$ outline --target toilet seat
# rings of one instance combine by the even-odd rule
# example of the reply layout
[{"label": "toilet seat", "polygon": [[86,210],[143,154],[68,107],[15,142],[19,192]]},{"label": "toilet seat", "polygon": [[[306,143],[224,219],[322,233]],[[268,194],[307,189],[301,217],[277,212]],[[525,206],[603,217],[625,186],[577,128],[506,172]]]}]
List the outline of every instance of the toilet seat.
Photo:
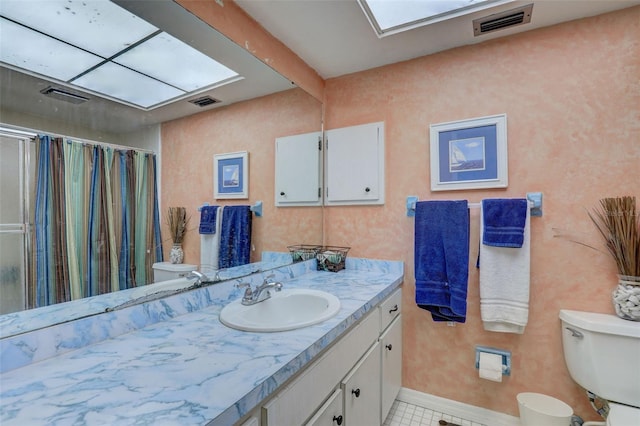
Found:
[{"label": "toilet seat", "polygon": [[606,422],[606,426],[621,426],[640,425],[640,408],[609,402],[609,411]]}]

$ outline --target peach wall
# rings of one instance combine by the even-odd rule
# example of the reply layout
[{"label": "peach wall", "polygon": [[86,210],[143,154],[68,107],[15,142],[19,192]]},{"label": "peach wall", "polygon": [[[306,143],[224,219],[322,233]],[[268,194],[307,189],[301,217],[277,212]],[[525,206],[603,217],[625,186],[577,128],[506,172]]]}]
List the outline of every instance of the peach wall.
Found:
[{"label": "peach wall", "polygon": [[[305,207],[274,208],[274,198],[275,138],[285,136],[317,131],[321,130],[321,104],[299,88],[286,91],[163,123],[162,128],[162,213],[170,206],[185,206],[191,217],[189,228],[184,240],[185,263],[200,264],[199,215],[197,208],[207,202],[213,205],[252,204],[259,200],[263,201],[263,217],[253,217],[252,241],[256,249],[252,254],[252,261],[259,261],[262,250],[287,251],[287,245],[311,241],[320,241],[322,234],[322,209]],[[213,198],[213,155],[245,150],[249,152],[249,200],[220,200],[216,202]],[[164,248],[167,259],[171,241],[167,241]],[[167,226],[163,223],[162,235],[169,235]]]},{"label": "peach wall", "polygon": [[[325,126],[329,129],[378,121],[385,121],[387,202],[381,207],[325,207],[325,237],[328,244],[352,246],[351,256],[405,260],[404,304],[404,387],[518,416],[516,396],[521,391],[541,392],[562,399],[587,419],[597,419],[579,387],[570,379],[563,360],[558,312],[562,308],[613,313],[610,297],[616,279],[614,265],[607,256],[553,235],[566,232],[590,242],[596,235],[585,211],[603,197],[630,194],[640,198],[640,7],[551,27],[333,79],[326,81],[325,104]],[[478,274],[474,264],[478,249],[478,210],[471,210],[472,232],[467,322],[453,327],[433,322],[428,312],[417,308],[414,302],[413,219],[405,215],[405,197],[412,194],[424,199],[466,199],[475,203],[486,197],[519,197],[530,191],[544,192],[544,217],[532,219],[531,296],[529,323],[523,335],[484,332],[479,311]],[[508,115],[509,189],[442,192],[434,193],[429,190],[429,124],[503,113]],[[512,375],[499,384],[479,379],[474,366],[474,348],[478,344],[511,350],[513,359]]]},{"label": "peach wall", "polygon": [[316,98],[321,101],[324,89],[324,80],[299,57],[280,41],[269,33],[233,1],[219,0],[176,0],[180,5],[207,23],[265,63]]}]

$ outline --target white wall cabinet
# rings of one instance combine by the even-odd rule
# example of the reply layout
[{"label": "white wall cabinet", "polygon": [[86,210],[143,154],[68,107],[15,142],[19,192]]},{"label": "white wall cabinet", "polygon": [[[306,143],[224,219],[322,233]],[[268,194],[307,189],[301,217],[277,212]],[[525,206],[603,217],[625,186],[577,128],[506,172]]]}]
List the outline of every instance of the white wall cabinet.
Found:
[{"label": "white wall cabinet", "polygon": [[275,142],[275,205],[279,207],[296,206],[345,205],[371,204],[376,205],[385,204],[385,167],[384,122],[373,123],[329,130],[325,131],[324,146],[324,170],[323,167],[322,132],[317,132],[277,138]]},{"label": "white wall cabinet", "polygon": [[380,425],[384,421],[401,386],[402,352],[401,305],[401,289],[398,289],[367,315],[350,331],[289,383],[272,398],[262,405],[261,426],[274,426],[300,424],[311,426],[345,426]]},{"label": "white wall cabinet", "polygon": [[279,207],[294,206],[322,206],[322,139],[321,132],[314,132],[305,134],[277,138],[275,142],[275,205]]},{"label": "white wall cabinet", "polygon": [[376,204],[384,204],[385,191],[384,160],[385,155],[384,142],[384,122],[373,123],[329,130],[325,131],[325,205]]}]

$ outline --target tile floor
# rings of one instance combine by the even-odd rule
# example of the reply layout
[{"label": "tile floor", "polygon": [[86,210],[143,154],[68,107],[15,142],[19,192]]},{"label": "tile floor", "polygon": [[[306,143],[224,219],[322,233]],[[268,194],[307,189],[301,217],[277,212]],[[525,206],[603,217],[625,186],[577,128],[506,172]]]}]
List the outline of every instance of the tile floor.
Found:
[{"label": "tile floor", "polygon": [[440,420],[444,420],[454,425],[467,426],[487,426],[480,423],[474,422],[456,417],[427,408],[396,400],[393,405],[389,414],[382,426],[440,426]]}]

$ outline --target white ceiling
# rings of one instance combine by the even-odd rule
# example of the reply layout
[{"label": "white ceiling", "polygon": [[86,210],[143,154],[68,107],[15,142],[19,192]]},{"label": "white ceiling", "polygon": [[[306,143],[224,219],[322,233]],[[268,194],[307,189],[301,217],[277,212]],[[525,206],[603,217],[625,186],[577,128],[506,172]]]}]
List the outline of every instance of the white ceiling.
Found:
[{"label": "white ceiling", "polygon": [[[379,39],[374,32],[356,0],[235,0],[239,5],[265,28],[297,54],[325,79],[360,71],[425,55],[463,45],[477,43],[494,38],[640,4],[640,0],[550,0],[516,1],[484,11],[478,14],[439,23]],[[139,1],[135,0],[112,0],[118,4],[239,72],[246,79],[205,93],[224,102],[202,109],[184,100],[150,111],[144,111],[94,96],[91,101],[80,105],[73,105],[46,97],[39,93],[51,82],[0,65],[0,110],[57,120],[61,119],[72,125],[114,134],[134,131],[144,127],[213,108],[291,88],[291,82],[216,31],[184,10],[172,0]],[[532,23],[474,38],[471,25],[472,18],[534,2]],[[394,0],[400,8],[404,0]]]},{"label": "white ceiling", "polygon": [[[640,0],[547,0],[515,1],[451,20],[437,23],[379,39],[356,0],[236,0],[237,4],[241,7],[267,30],[286,45],[325,79],[339,76],[426,55],[460,46],[472,44],[525,31],[625,8],[640,4]],[[481,17],[534,2],[531,23],[475,37],[473,35],[472,20]],[[396,2],[398,7],[408,0],[389,0]]]}]

